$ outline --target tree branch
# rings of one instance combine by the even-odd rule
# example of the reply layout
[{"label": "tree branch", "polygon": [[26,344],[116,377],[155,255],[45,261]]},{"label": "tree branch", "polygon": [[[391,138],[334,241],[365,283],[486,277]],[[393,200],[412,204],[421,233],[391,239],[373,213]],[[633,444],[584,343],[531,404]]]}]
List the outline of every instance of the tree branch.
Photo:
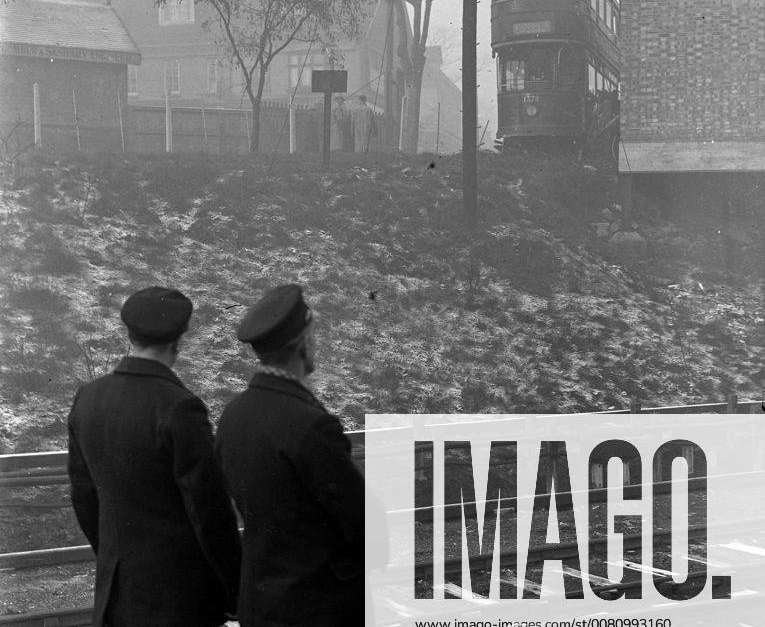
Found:
[{"label": "tree branch", "polygon": [[412,2],[414,9],[413,30],[414,40],[417,45],[420,45],[421,33],[422,7],[422,0],[416,0],[416,3]]},{"label": "tree branch", "polygon": [[431,10],[433,0],[426,0],[425,11],[422,28],[421,41],[421,47],[426,48],[429,29],[429,24],[430,20]]},{"label": "tree branch", "polygon": [[[297,25],[292,31],[291,35],[286,38],[284,42],[275,49],[268,59],[269,65],[273,58],[285,49],[291,42],[297,38],[297,35],[300,31],[305,23],[311,16],[310,14],[306,14],[301,19]],[[316,32],[318,28],[318,21],[317,26],[314,28],[313,39],[308,41],[315,41],[316,36]]]},{"label": "tree branch", "polygon": [[[251,77],[248,73],[247,67],[239,48],[238,44],[231,28],[231,6],[224,0],[207,0],[213,6],[217,13],[223,26],[237,62],[245,76],[246,83],[245,87],[251,96]],[[227,10],[225,14],[223,10],[224,5]]]}]

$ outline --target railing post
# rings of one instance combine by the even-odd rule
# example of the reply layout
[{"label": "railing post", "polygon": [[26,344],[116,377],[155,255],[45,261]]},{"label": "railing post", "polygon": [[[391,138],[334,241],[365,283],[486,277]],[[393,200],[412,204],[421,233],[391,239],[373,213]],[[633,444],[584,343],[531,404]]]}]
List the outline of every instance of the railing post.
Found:
[{"label": "railing post", "polygon": [[223,109],[219,107],[218,114],[218,154],[220,158],[224,150],[225,134],[225,130]]},{"label": "railing post", "polygon": [[630,398],[630,413],[634,413],[639,414],[642,410],[641,402],[638,397],[634,396]]},{"label": "railing post", "polygon": [[76,92],[74,86],[72,90],[73,114],[73,118],[75,129],[77,149],[79,151],[81,151],[81,143],[80,130],[77,109]]},{"label": "railing post", "polygon": [[[122,153],[125,153],[126,149],[125,131],[124,127],[123,112],[120,93],[120,89],[118,86],[117,91],[117,106],[119,121],[121,143]],[[78,150],[79,148],[79,127],[78,129]]]},{"label": "railing post", "polygon": [[726,413],[733,414],[737,413],[738,398],[736,394],[729,394],[727,398],[727,404]]}]

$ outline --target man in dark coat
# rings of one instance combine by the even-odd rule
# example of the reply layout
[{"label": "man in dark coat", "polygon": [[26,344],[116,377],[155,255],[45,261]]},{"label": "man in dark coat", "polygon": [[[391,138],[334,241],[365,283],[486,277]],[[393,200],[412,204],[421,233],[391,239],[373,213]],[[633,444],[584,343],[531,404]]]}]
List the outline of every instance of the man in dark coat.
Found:
[{"label": "man in dark coat", "polygon": [[248,311],[238,330],[239,339],[252,345],[262,365],[246,389],[224,409],[216,439],[216,450],[234,498],[245,523],[239,609],[241,627],[313,626],[320,627],[363,626],[364,620],[364,480],[350,458],[350,444],[337,417],[330,415],[302,381],[314,369],[313,326],[310,312],[297,285],[286,285],[273,289]]},{"label": "man in dark coat", "polygon": [[179,338],[186,329],[192,309],[191,302],[178,291],[155,287],[140,291],[126,300],[120,315],[127,326],[133,350],[112,373],[82,387],[77,394],[69,416],[69,470],[74,508],[80,525],[96,553],[96,571],[94,625],[113,627],[219,626],[235,610],[241,552],[235,514],[219,467],[214,457],[212,432],[204,404],[183,385],[171,369],[177,355]]}]

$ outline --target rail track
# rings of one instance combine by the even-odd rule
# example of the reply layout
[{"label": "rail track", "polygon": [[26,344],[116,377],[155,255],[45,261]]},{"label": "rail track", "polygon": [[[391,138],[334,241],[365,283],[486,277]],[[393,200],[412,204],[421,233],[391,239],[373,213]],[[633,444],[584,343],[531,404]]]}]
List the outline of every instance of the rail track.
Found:
[{"label": "rail track", "polygon": [[[4,455],[0,456],[0,487],[35,487],[68,484],[66,451],[53,451]],[[0,570],[14,570],[90,562],[95,558],[89,545],[82,545],[0,554]],[[731,413],[765,413],[765,402],[752,400],[740,402],[733,396],[724,403],[719,403],[651,408],[642,408],[634,401],[629,410],[616,410],[596,413],[604,415],[615,414],[677,414],[700,413],[722,414]],[[91,607],[77,608],[0,616],[0,625],[14,625],[18,627],[84,627],[90,625]],[[576,551],[576,546],[572,543],[551,548],[530,549],[530,559],[540,563],[544,560],[566,558]],[[359,463],[363,463],[365,431],[352,431],[347,433],[352,445],[353,456]],[[638,536],[624,536],[625,554],[637,546]],[[602,583],[602,591],[614,591],[637,584],[618,584]],[[689,529],[689,540],[704,532],[705,528],[698,527]],[[445,563],[447,573],[457,568],[459,560],[450,560]],[[416,575],[427,574],[428,563],[416,565]],[[592,498],[597,499],[605,495],[605,490],[592,490]],[[589,577],[586,573],[570,573],[574,576]],[[43,507],[60,507],[66,504],[54,504]],[[595,542],[593,546],[605,542],[605,538]],[[758,598],[762,600],[764,593],[757,592]],[[765,521],[761,521],[760,528],[765,528]],[[671,577],[665,583],[671,586]],[[0,508],[10,505],[0,503]],[[688,489],[693,489],[692,482]]]}]

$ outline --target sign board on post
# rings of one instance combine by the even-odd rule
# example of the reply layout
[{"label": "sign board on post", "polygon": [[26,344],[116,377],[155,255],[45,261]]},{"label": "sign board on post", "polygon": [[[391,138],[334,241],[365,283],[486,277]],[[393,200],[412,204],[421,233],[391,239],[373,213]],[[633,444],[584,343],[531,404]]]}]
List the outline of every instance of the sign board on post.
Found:
[{"label": "sign board on post", "polygon": [[343,93],[347,92],[347,70],[312,70],[312,92],[319,92]]},{"label": "sign board on post", "polygon": [[331,99],[332,93],[345,93],[347,90],[347,71],[343,70],[312,70],[312,91],[324,93],[324,116],[323,149],[323,160],[324,164],[328,164],[330,159],[330,147],[331,135],[330,131],[331,123]]}]

